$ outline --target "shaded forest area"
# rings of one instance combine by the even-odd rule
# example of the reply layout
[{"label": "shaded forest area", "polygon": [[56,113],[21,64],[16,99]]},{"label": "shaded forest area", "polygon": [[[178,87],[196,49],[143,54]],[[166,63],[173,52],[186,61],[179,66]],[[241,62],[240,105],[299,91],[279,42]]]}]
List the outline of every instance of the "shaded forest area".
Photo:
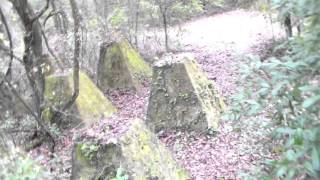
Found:
[{"label": "shaded forest area", "polygon": [[320,60],[320,2],[316,0],[130,0],[0,0],[0,179],[110,179],[115,180],[138,179],[200,179],[320,179]]}]

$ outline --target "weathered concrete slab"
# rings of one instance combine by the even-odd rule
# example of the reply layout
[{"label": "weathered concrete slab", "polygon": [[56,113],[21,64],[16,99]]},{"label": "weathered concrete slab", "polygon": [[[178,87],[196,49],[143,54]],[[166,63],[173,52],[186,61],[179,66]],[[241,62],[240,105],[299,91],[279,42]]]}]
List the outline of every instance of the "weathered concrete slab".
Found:
[{"label": "weathered concrete slab", "polygon": [[[81,119],[84,124],[89,125],[97,121],[103,117],[108,117],[117,111],[115,107],[111,103],[85,73],[80,72],[79,81],[79,94],[71,110],[71,114],[74,116],[73,121],[76,119]],[[45,96],[47,102],[57,108],[61,108],[62,105],[66,103],[67,100],[71,98],[73,91],[73,83],[72,72],[64,74],[48,76],[46,79]],[[45,113],[47,117],[46,119],[50,119],[50,115],[52,115],[49,110]],[[78,120],[75,124],[79,124]],[[74,124],[74,122],[71,123]]]},{"label": "weathered concrete slab", "polygon": [[144,125],[143,121],[136,119],[125,133],[107,143],[95,142],[95,138],[91,141],[77,143],[74,148],[73,155],[72,179],[81,179],[85,180],[90,179],[109,179],[114,178],[119,167],[123,170],[123,175],[129,176],[129,179],[161,179],[180,180],[189,179],[187,173],[175,162],[170,153],[151,131]]},{"label": "weathered concrete slab", "polygon": [[123,40],[119,42],[114,42],[107,44],[102,45],[100,51],[100,57],[98,65],[98,84],[100,88],[104,90],[109,89],[138,90],[141,85],[142,80],[151,76],[152,71],[148,64],[143,60],[139,53],[134,50],[127,41]]},{"label": "weathered concrete slab", "polygon": [[149,127],[157,132],[163,129],[182,128],[204,131],[208,129],[217,130],[220,114],[226,106],[216,90],[214,85],[199,68],[191,54],[183,54],[179,55],[176,55],[168,56],[154,65],[153,73],[153,77],[147,115],[147,124]]}]

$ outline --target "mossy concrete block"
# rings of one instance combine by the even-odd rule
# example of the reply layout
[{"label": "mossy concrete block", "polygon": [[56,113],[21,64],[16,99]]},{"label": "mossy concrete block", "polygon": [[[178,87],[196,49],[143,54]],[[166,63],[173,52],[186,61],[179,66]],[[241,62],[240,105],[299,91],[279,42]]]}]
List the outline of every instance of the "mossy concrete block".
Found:
[{"label": "mossy concrete block", "polygon": [[[104,179],[110,179],[110,177],[115,176],[117,169],[121,167],[123,170],[123,174],[128,175],[130,179],[142,180],[143,179],[157,179],[180,180],[189,179],[185,170],[183,169],[176,163],[171,154],[150,130],[144,125],[143,121],[136,119],[132,124],[129,130],[111,142],[105,144],[103,143],[93,143],[88,145],[88,142],[76,143],[73,153],[73,158],[72,179],[95,179],[99,178]],[[98,146],[96,151],[91,151],[92,157],[86,150],[90,150],[90,148],[83,148],[85,143],[85,147]]]},{"label": "mossy concrete block", "polygon": [[[86,74],[80,71],[79,80],[79,94],[71,110],[72,115],[77,118],[73,119],[81,119],[86,125],[90,125],[103,117],[109,117],[118,110],[112,105],[112,104],[96,86]],[[73,77],[71,72],[63,74],[48,76],[46,79],[45,96],[47,102],[55,107],[59,109],[71,98],[73,91]],[[43,114],[48,118],[45,119],[50,119],[50,110],[45,109]],[[76,122],[77,124],[80,122]]]},{"label": "mossy concrete block", "polygon": [[[75,180],[82,179],[80,180],[103,179],[110,179],[116,176],[116,172],[118,167],[120,167],[120,163],[123,159],[121,156],[121,149],[116,144],[112,143],[101,145],[90,141],[90,142],[75,143],[72,155],[72,171],[71,180]],[[92,147],[99,147],[94,152],[92,149]]]},{"label": "mossy concrete block", "polygon": [[107,44],[102,44],[100,51],[100,56],[98,66],[98,70],[97,74],[98,78],[98,86],[104,90],[109,89],[137,90],[138,90],[141,85],[141,81],[146,78],[151,77],[152,72],[149,66],[143,59],[130,45],[127,41],[123,40],[119,42],[114,42]]},{"label": "mossy concrete block", "polygon": [[147,125],[154,131],[158,132],[164,129],[174,129],[178,128],[185,129],[190,129],[204,131],[209,129],[213,130],[217,129],[221,113],[225,108],[225,104],[215,88],[215,86],[200,69],[191,54],[182,54],[180,55],[169,56],[155,64],[153,70],[153,77],[147,115]]}]

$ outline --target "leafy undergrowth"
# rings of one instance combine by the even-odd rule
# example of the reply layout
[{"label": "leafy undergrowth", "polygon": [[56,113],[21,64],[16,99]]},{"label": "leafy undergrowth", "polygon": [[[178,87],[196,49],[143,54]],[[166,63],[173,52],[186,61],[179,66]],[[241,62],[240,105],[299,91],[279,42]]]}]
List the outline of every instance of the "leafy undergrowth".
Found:
[{"label": "leafy undergrowth", "polygon": [[[270,145],[273,142],[266,135],[273,130],[269,119],[262,114],[260,120],[245,118],[241,119],[238,124],[228,120],[221,121],[220,127],[215,135],[208,135],[204,133],[194,132],[172,131],[165,132],[161,134],[160,138],[173,153],[174,158],[188,171],[192,179],[236,179],[240,178],[242,172],[247,172],[255,165],[261,164],[265,158],[276,158]],[[243,82],[236,82],[240,80],[240,75],[239,71],[242,63],[242,56],[250,53],[265,56],[268,48],[272,43],[273,36],[265,27],[269,24],[262,14],[255,12],[234,11],[212,17],[205,18],[183,25],[186,29],[186,37],[181,42],[183,49],[194,54],[202,68],[207,74],[210,79],[215,81],[221,94],[229,101],[229,97],[237,92],[239,87]],[[131,92],[106,92],[109,98],[120,111],[110,118],[102,120],[90,128],[79,130],[69,130],[63,133],[65,135],[59,140],[56,155],[54,162],[49,161],[47,149],[43,148],[34,149],[31,153],[34,156],[41,154],[45,157],[41,162],[53,170],[54,174],[62,178],[68,178],[71,170],[71,152],[73,145],[73,141],[76,137],[85,135],[91,137],[99,137],[107,141],[124,132],[127,130],[131,120],[137,117],[144,119],[147,107],[149,94],[149,83],[146,82],[138,94]],[[280,33],[277,33],[276,38],[282,37]],[[202,35],[200,29],[205,30]]]}]

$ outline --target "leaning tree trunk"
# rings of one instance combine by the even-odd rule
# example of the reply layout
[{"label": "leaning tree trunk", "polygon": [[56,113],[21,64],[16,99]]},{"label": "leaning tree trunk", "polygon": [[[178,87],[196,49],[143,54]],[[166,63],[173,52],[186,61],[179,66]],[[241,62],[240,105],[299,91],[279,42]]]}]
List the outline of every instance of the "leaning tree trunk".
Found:
[{"label": "leaning tree trunk", "polygon": [[81,18],[77,4],[75,0],[69,0],[72,10],[72,14],[74,22],[74,51],[73,64],[74,62],[73,69],[73,84],[74,90],[72,98],[67,102],[64,110],[65,110],[71,106],[73,104],[77,97],[79,93],[79,63],[81,46],[80,27]]},{"label": "leaning tree trunk", "polygon": [[73,80],[73,92],[71,98],[64,104],[60,110],[54,112],[53,116],[52,117],[51,122],[60,122],[63,114],[63,112],[67,111],[68,109],[72,107],[72,106],[76,100],[79,94],[79,63],[81,46],[80,25],[81,21],[81,17],[80,15],[78,6],[75,0],[69,0],[69,2],[71,6],[72,11],[72,15],[74,22],[74,47],[73,68],[73,74],[72,72]]},{"label": "leaning tree trunk", "polygon": [[[39,19],[35,19],[36,16],[32,9],[27,0],[11,0],[24,26],[26,33],[25,32],[24,43],[25,45],[24,64],[27,74],[27,76],[35,94],[35,105],[37,114],[40,116],[41,112],[40,106],[43,101],[44,93],[44,76],[41,72],[40,62],[38,63],[43,55],[42,40],[41,26],[38,20]],[[36,69],[36,72],[33,70]]]},{"label": "leaning tree trunk", "polygon": [[25,28],[24,41],[25,48],[23,58],[23,64],[26,72],[26,76],[30,85],[32,89],[33,97],[34,110],[29,107],[26,102],[22,100],[21,96],[16,92],[14,88],[11,88],[11,90],[21,101],[33,116],[41,128],[42,132],[48,137],[51,143],[50,150],[52,152],[54,152],[55,141],[49,130],[49,129],[42,119],[42,110],[44,103],[44,92],[45,80],[44,75],[42,72],[41,63],[41,59],[43,55],[42,40],[41,25],[38,20],[45,13],[49,6],[49,0],[46,1],[45,7],[41,9],[38,13],[35,13],[30,5],[27,0],[10,0],[17,12]]}]

